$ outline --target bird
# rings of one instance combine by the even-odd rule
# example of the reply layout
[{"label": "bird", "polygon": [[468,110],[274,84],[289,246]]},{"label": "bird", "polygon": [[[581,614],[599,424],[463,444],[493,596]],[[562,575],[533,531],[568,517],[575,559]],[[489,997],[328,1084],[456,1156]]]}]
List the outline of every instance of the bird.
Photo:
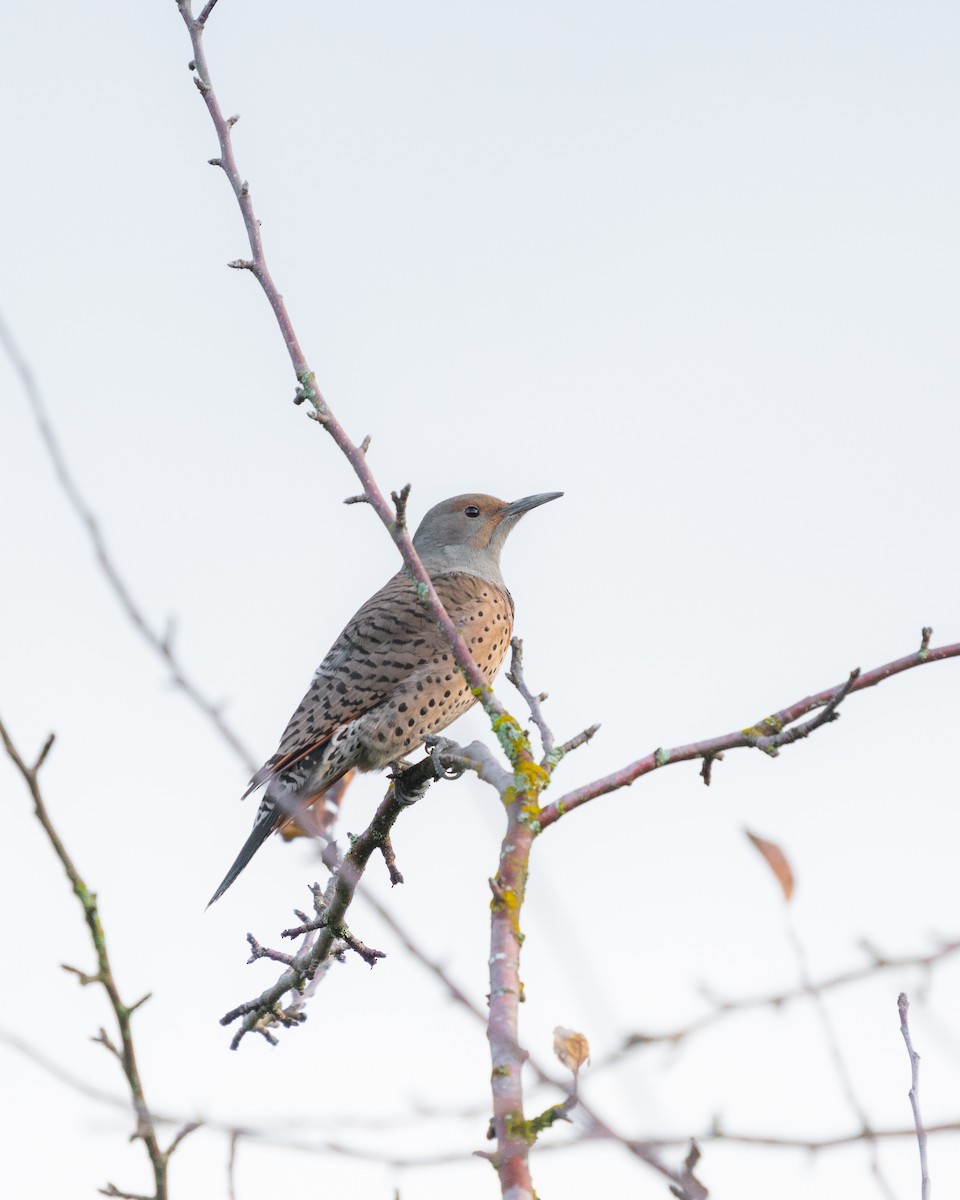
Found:
[{"label": "bird", "polygon": [[[353,615],[319,666],[306,693],[287,725],[275,754],[254,774],[243,797],[265,787],[250,835],[209,903],[217,901],[238,877],[268,836],[317,803],[327,789],[352,769],[375,772],[401,760],[469,709],[477,700],[457,667],[446,637],[420,600],[414,578],[405,565]],[[500,555],[507,536],[526,512],[561,496],[563,492],[547,492],[508,502],[478,492],[458,495],[438,503],[424,515],[412,542],[447,612],[459,630],[487,683],[492,684],[510,645],[515,604],[501,574]]]}]

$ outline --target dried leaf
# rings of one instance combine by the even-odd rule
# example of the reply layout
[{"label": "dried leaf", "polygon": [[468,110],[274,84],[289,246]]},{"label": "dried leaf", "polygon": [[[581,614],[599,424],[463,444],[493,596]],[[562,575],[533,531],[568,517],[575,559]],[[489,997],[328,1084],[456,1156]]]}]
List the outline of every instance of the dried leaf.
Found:
[{"label": "dried leaf", "polygon": [[777,844],[756,835],[749,830],[745,830],[747,836],[762,856],[779,883],[786,901],[790,902],[794,889],[794,875],[785,854]]},{"label": "dried leaf", "polygon": [[589,1062],[590,1050],[588,1040],[583,1034],[568,1028],[557,1026],[553,1032],[553,1049],[560,1062],[572,1072],[576,1078],[581,1066]]}]

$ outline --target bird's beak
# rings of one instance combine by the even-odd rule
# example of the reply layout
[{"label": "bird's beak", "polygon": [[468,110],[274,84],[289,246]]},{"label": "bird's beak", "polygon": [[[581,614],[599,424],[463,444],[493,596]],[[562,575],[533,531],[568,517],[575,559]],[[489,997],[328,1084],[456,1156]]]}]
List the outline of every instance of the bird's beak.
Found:
[{"label": "bird's beak", "polygon": [[563,496],[564,492],[549,492],[528,496],[510,503],[506,507],[502,514],[507,517],[518,518],[528,511],[534,508]]}]

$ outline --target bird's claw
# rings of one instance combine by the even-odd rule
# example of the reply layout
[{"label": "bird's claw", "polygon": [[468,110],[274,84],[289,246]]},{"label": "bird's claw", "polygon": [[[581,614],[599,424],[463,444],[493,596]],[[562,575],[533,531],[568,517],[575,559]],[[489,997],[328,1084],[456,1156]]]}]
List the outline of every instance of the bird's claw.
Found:
[{"label": "bird's claw", "polygon": [[399,759],[392,763],[387,776],[392,781],[395,797],[403,806],[411,806],[425,796],[433,780],[428,778],[424,782],[417,784],[403,782],[404,775],[413,768],[414,764],[404,759]]},{"label": "bird's claw", "polygon": [[455,742],[439,735],[430,735],[423,740],[430,759],[432,763],[436,779],[456,780],[464,774],[465,767],[461,765],[451,766],[444,765],[441,760],[442,753],[455,749],[459,750],[459,746]]}]

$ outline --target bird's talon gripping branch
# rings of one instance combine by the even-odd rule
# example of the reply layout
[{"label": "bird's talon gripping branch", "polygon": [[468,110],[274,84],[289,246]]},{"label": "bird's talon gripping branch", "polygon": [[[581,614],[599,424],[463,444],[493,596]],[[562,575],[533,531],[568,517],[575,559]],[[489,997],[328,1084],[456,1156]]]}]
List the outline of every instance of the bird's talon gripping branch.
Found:
[{"label": "bird's talon gripping branch", "polygon": [[455,780],[461,778],[467,767],[461,763],[446,765],[442,762],[443,754],[455,751],[460,751],[460,747],[450,739],[437,735],[430,735],[423,740],[433,767],[435,780]]},{"label": "bird's talon gripping branch", "polygon": [[404,807],[409,807],[425,797],[433,781],[433,777],[418,778],[420,772],[412,767],[406,771],[395,776],[392,783],[393,792],[399,804]]}]

